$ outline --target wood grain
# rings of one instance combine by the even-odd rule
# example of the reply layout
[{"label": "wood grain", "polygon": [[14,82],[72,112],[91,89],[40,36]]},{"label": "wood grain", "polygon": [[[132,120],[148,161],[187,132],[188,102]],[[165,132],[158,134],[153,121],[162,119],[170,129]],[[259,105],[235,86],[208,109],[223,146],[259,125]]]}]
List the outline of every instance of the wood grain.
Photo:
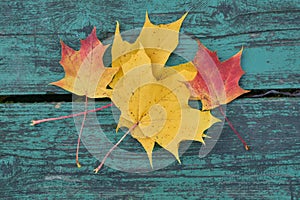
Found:
[{"label": "wood grain", "polygon": [[[227,115],[251,147],[250,151],[245,151],[242,145],[226,123],[219,139],[210,138],[217,141],[216,145],[210,153],[203,158],[198,157],[202,145],[194,141],[185,152],[182,146],[189,144],[183,141],[180,148],[182,165],[175,162],[158,170],[146,173],[130,173],[120,169],[141,170],[143,165],[149,166],[147,162],[141,164],[139,156],[133,159],[129,154],[122,154],[123,150],[145,156],[144,150],[135,139],[128,137],[108,159],[104,168],[96,176],[92,171],[100,162],[98,158],[104,155],[112,143],[116,143],[123,134],[115,134],[116,121],[118,116],[116,110],[106,109],[97,113],[96,121],[88,121],[83,133],[86,144],[80,147],[80,161],[83,167],[78,169],[75,163],[77,128],[81,121],[81,117],[29,126],[31,120],[71,114],[74,109],[71,102],[33,103],[0,103],[0,199],[7,199],[248,199],[300,199],[300,127],[299,118],[300,98],[240,98],[227,106]],[[21,1],[1,0],[0,5],[0,96],[27,95],[39,94],[46,99],[48,93],[60,98],[67,92],[48,84],[63,77],[65,73],[59,64],[60,56],[60,39],[76,50],[80,48],[80,39],[86,37],[96,25],[98,38],[110,44],[114,32],[116,19],[121,23],[121,32],[131,31],[129,36],[137,35],[143,24],[146,9],[154,23],[168,23],[177,19],[189,10],[189,14],[182,25],[180,43],[167,65],[175,65],[185,60],[191,60],[196,50],[196,45],[187,36],[200,39],[210,50],[217,50],[220,58],[224,60],[235,54],[243,45],[242,65],[246,73],[239,82],[244,89],[300,89],[300,40],[299,36],[300,24],[300,7],[299,0],[236,0],[228,1],[214,0],[208,1],[186,0],[180,1],[158,0],[142,1],[128,0],[116,1],[106,0],[102,1],[92,0],[87,1],[71,0],[27,0]],[[166,153],[154,155],[154,165],[157,169],[164,164],[166,159],[173,159],[172,154]],[[105,64],[110,65],[110,54],[109,49],[105,56]],[[74,105],[79,105],[79,97],[73,97]],[[97,107],[110,102],[96,102]],[[217,130],[221,125],[214,126],[211,130]],[[155,147],[156,151],[163,151],[159,147]],[[102,132],[96,127],[101,124]]]},{"label": "wood grain", "polygon": [[[120,22],[122,32],[142,27],[146,10],[148,10],[151,20],[157,23],[168,23],[177,19],[185,12],[189,10],[189,14],[183,24],[181,33],[198,38],[212,50],[217,50],[221,59],[226,59],[233,55],[244,45],[245,50],[241,63],[247,74],[241,79],[241,85],[247,89],[257,89],[300,88],[300,75],[299,18],[300,7],[297,0],[289,1],[277,1],[273,0],[261,2],[256,0],[227,2],[223,1],[182,1],[150,1],[146,3],[142,1],[90,1],[86,2],[78,1],[0,1],[0,10],[2,14],[0,21],[0,64],[1,88],[0,95],[25,94],[67,93],[62,90],[53,86],[49,86],[48,83],[58,80],[65,75],[59,63],[60,57],[60,38],[72,47],[79,49],[79,39],[84,38],[89,34],[93,26],[97,26],[99,38],[103,40],[113,36],[116,19]],[[183,39],[175,53],[188,55],[192,58],[196,49],[196,45],[191,45],[189,40]],[[169,64],[178,64],[179,60],[174,57]]]},{"label": "wood grain", "polygon": [[[194,142],[181,158],[182,164],[175,162],[165,168],[147,173],[128,173],[105,167],[97,175],[93,174],[92,170],[99,162],[86,149],[81,148],[80,157],[83,167],[79,169],[75,166],[76,131],[73,119],[45,123],[33,127],[29,125],[31,119],[71,114],[72,104],[63,102],[58,105],[54,103],[12,104],[0,104],[2,115],[0,119],[1,131],[0,139],[2,142],[0,150],[1,159],[0,180],[0,192],[2,198],[55,198],[66,199],[73,198],[77,199],[82,198],[134,199],[138,198],[153,199],[187,198],[191,199],[214,198],[239,199],[300,199],[300,184],[299,179],[300,173],[300,158],[299,115],[300,103],[299,98],[261,98],[259,99],[239,99],[228,105],[227,110],[228,116],[252,147],[252,151],[246,152],[236,137],[226,124],[215,148],[205,158],[198,157],[201,144]],[[115,123],[112,119],[110,108],[98,113],[99,121],[104,128],[106,134],[114,143],[121,136],[114,133]],[[130,151],[139,151],[140,147],[137,142],[129,137],[126,144],[120,147]],[[99,106],[109,102],[96,102]],[[114,155],[114,159],[118,159],[118,155]],[[161,162],[157,158],[154,163]]]}]

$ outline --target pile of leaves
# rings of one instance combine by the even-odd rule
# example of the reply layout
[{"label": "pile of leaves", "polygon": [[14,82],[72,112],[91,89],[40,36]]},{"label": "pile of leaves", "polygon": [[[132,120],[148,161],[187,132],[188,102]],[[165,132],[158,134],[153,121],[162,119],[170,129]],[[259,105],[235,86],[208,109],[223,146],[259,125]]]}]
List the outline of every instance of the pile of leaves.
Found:
[{"label": "pile of leaves", "polygon": [[[62,88],[74,94],[86,97],[86,105],[89,98],[110,98],[113,103],[121,112],[117,128],[124,127],[129,129],[118,143],[110,150],[94,172],[98,172],[113,149],[129,134],[139,142],[145,149],[152,167],[152,153],[155,143],[171,153],[180,162],[178,151],[180,143],[185,140],[192,140],[204,143],[205,131],[220,120],[213,116],[210,111],[218,106],[225,117],[221,104],[226,104],[248,91],[241,88],[238,83],[244,72],[240,65],[242,50],[228,60],[221,62],[218,58],[216,53],[211,51],[198,41],[198,51],[192,61],[168,68],[166,64],[171,54],[179,44],[179,33],[181,25],[187,14],[183,15],[180,19],[172,23],[155,25],[150,20],[146,12],[145,24],[135,42],[131,43],[123,40],[117,23],[111,50],[112,60],[111,68],[103,65],[103,56],[108,46],[103,45],[97,38],[95,27],[87,38],[81,41],[81,47],[79,51],[74,50],[61,41],[62,53],[61,64],[65,72],[65,78],[51,84]],[[202,110],[190,107],[188,103],[190,99],[202,101]],[[81,135],[84,125],[83,121],[78,140],[76,159],[79,168],[78,153]],[[85,107],[84,120],[89,111]],[[33,121],[34,126],[40,121]],[[249,147],[244,142],[245,148]]]}]

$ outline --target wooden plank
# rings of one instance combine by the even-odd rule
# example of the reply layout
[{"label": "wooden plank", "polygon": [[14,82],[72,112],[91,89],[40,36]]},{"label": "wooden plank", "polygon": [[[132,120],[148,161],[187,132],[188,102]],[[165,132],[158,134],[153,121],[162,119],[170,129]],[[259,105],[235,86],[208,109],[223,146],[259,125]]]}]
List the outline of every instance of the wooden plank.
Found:
[{"label": "wooden plank", "polygon": [[[60,102],[62,103],[6,104],[0,104],[1,114],[0,120],[1,130],[0,139],[1,143],[0,154],[1,161],[0,174],[0,192],[2,198],[33,198],[37,199],[54,198],[68,198],[134,199],[138,198],[153,199],[187,198],[192,199],[216,198],[239,199],[300,199],[300,193],[300,156],[299,117],[300,103],[299,98],[264,98],[260,99],[239,99],[228,105],[226,113],[251,146],[253,150],[246,152],[227,124],[224,127],[223,132],[214,149],[204,158],[198,157],[201,144],[194,142],[181,158],[182,164],[174,163],[162,169],[147,173],[129,173],[105,167],[96,175],[91,171],[99,162],[86,149],[81,148],[80,158],[83,165],[80,169],[76,168],[74,161],[77,135],[73,119],[45,123],[34,127],[29,125],[31,119],[49,117],[70,114],[72,109],[71,103]],[[115,135],[114,130],[116,124],[109,108],[98,113],[99,119],[108,137],[115,143],[122,135]],[[136,141],[129,137],[121,147],[128,150],[137,151],[141,150]],[[106,102],[96,102],[98,106],[108,103]],[[154,164],[161,161],[154,160]],[[119,158],[116,154],[114,160]],[[109,158],[108,162],[114,159]]]},{"label": "wooden plank", "polygon": [[[227,2],[221,2],[216,0],[199,2],[197,1],[190,1],[180,2],[164,0],[155,0],[151,2],[135,1],[128,0],[115,2],[109,1],[100,1],[92,0],[88,2],[76,1],[67,0],[63,2],[55,0],[49,1],[38,0],[36,1],[11,1],[5,0],[1,2],[1,13],[3,13],[0,24],[5,29],[1,30],[2,35],[31,35],[36,34],[71,33],[83,36],[88,33],[91,25],[95,25],[106,32],[113,32],[115,28],[115,21],[118,20],[124,30],[140,27],[143,23],[146,9],[151,15],[151,19],[157,23],[166,23],[176,20],[185,12],[189,11],[189,15],[184,23],[189,26],[184,26],[183,30],[187,32],[209,36],[214,36],[254,32],[258,31],[263,32],[267,31],[271,32],[277,29],[298,29],[299,25],[298,21],[299,5],[297,0],[284,0],[280,1],[276,0],[263,1],[255,0],[246,0]],[[257,21],[260,23],[258,27]]]},{"label": "wooden plank", "polygon": [[[87,2],[75,1],[40,1],[0,1],[0,8],[3,16],[0,20],[1,31],[0,36],[0,57],[1,95],[26,94],[66,93],[60,89],[47,84],[62,78],[64,74],[59,64],[60,56],[60,49],[59,40],[61,39],[74,48],[79,49],[79,39],[85,37],[91,30],[93,26],[97,26],[99,39],[105,39],[113,35],[116,19],[121,23],[121,29],[125,31],[142,27],[144,18],[145,10],[149,11],[151,19],[156,23],[166,23],[178,19],[185,11],[190,10],[189,14],[183,24],[182,33],[195,36],[212,50],[217,50],[221,59],[226,59],[233,55],[244,45],[245,49],[242,61],[242,65],[247,74],[241,79],[241,85],[247,89],[300,88],[299,33],[299,5],[297,0],[291,1],[268,1],[264,2],[255,0],[247,1],[234,1],[230,4],[225,2],[215,1],[204,2],[201,6],[198,1],[177,2],[164,0],[160,1],[154,1],[150,3],[125,1],[114,3],[110,1],[105,2],[91,1]],[[189,40],[183,39],[176,52],[180,55],[187,55],[192,58],[196,48]],[[169,64],[179,64],[177,59]]]}]

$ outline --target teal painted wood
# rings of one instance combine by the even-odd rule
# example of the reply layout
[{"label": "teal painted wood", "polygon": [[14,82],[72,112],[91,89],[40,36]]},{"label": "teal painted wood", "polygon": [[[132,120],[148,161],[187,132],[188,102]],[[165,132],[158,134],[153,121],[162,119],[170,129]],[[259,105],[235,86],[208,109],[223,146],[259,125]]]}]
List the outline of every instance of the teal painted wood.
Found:
[{"label": "teal painted wood", "polygon": [[[24,198],[47,199],[93,198],[108,199],[171,199],[201,199],[212,198],[241,199],[300,199],[300,179],[299,98],[263,98],[261,99],[238,99],[228,106],[227,115],[252,147],[251,152],[245,152],[241,144],[226,124],[213,152],[203,158],[198,157],[201,144],[194,142],[181,157],[182,164],[174,163],[160,170],[143,174],[126,173],[106,166],[95,176],[91,170],[100,163],[83,145],[79,156],[83,167],[78,169],[75,164],[75,155],[77,134],[73,119],[42,124],[35,127],[29,126],[30,120],[71,114],[71,103],[60,102],[46,103],[0,104],[0,123],[1,127],[0,142],[0,196],[4,199]],[[146,9],[150,14],[150,18],[156,23],[167,23],[177,19],[188,10],[189,14],[183,24],[181,32],[198,38],[212,50],[216,50],[223,60],[233,55],[244,45],[245,51],[241,63],[247,74],[241,79],[241,85],[247,89],[300,88],[299,29],[299,18],[300,6],[298,0],[240,1],[167,1],[97,1],[46,1],[42,0],[30,1],[11,1],[5,0],[0,2],[0,9],[2,16],[0,20],[0,95],[24,94],[67,93],[47,84],[62,78],[64,74],[58,63],[60,59],[60,50],[59,39],[63,40],[73,48],[79,49],[79,39],[87,36],[93,26],[97,27],[99,39],[106,39],[113,35],[116,19],[120,22],[122,31],[142,27]],[[121,136],[114,133],[116,124],[109,109],[98,113],[99,120],[108,138],[115,143]],[[144,152],[141,146],[130,136],[119,147],[134,152]],[[196,48],[184,38],[175,52],[181,55],[185,51],[191,56]],[[115,152],[107,161],[107,164],[119,159],[120,155]],[[161,163],[160,157],[155,157],[154,166]],[[169,64],[178,64],[175,57]],[[86,136],[92,132],[83,132]]]},{"label": "teal painted wood", "polygon": [[[194,199],[218,198],[235,199],[300,199],[300,156],[299,117],[300,103],[299,98],[263,98],[259,99],[239,99],[228,105],[227,114],[237,128],[251,145],[252,151],[246,152],[227,124],[225,125],[222,134],[215,147],[206,157],[200,159],[198,155],[201,144],[194,142],[181,158],[182,164],[174,163],[167,167],[157,171],[143,174],[133,174],[115,170],[105,166],[96,176],[91,170],[99,163],[86,149],[81,148],[80,157],[83,167],[78,169],[75,164],[75,154],[77,135],[73,119],[45,123],[34,127],[29,125],[32,119],[51,117],[70,114],[72,109],[71,103],[60,102],[62,103],[0,104],[1,113],[0,120],[1,130],[0,139],[1,143],[0,154],[0,193],[2,198],[7,199],[11,198],[60,199],[81,198],[88,199],[92,198],[109,199],[136,199],[140,198],[149,199],[181,199],[185,198]],[[109,108],[98,113],[99,119],[104,128],[105,132],[112,141],[116,142],[121,136],[114,133],[115,124]],[[132,151],[140,151],[140,147],[135,140],[129,137],[120,147]],[[97,102],[99,106],[109,102]],[[154,163],[161,162],[157,158]]]},{"label": "teal painted wood", "polygon": [[[24,94],[66,93],[66,92],[47,83],[58,80],[64,76],[64,72],[58,63],[60,59],[60,49],[59,40],[61,39],[74,48],[79,48],[79,39],[85,37],[91,30],[93,26],[97,26],[99,39],[105,39],[113,35],[116,19],[120,22],[123,31],[142,27],[146,10],[150,11],[150,19],[156,23],[167,23],[177,19],[185,12],[189,10],[189,14],[183,24],[181,32],[201,39],[204,44],[213,50],[218,50],[221,59],[226,59],[233,55],[244,45],[245,51],[241,63],[247,74],[241,79],[241,85],[247,89],[300,88],[300,78],[299,16],[300,8],[298,0],[288,1],[271,0],[269,1],[247,0],[230,2],[220,1],[184,1],[150,1],[146,3],[142,1],[120,1],[116,2],[110,1],[39,1],[0,1],[0,7],[2,15],[0,22],[0,77],[1,95]],[[195,48],[187,45],[188,41],[183,40],[178,48],[178,53],[185,52],[194,52]]]}]

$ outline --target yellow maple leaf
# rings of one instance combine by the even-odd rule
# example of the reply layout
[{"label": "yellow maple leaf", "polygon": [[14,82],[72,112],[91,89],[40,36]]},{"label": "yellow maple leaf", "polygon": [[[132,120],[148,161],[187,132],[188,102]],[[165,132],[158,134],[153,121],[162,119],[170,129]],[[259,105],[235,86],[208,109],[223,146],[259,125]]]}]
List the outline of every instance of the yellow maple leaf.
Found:
[{"label": "yellow maple leaf", "polygon": [[76,51],[69,47],[61,41],[62,51],[62,57],[60,63],[63,67],[65,72],[65,77],[59,81],[51,83],[51,84],[62,88],[77,95],[82,96],[84,95],[91,98],[96,98],[109,97],[111,94],[111,90],[105,88],[111,81],[113,77],[119,69],[117,68],[108,68],[104,67],[103,60],[102,58],[104,53],[108,46],[104,46],[97,38],[96,33],[96,28],[94,28],[91,34],[85,39],[81,41],[81,47],[79,51]]},{"label": "yellow maple leaf", "polygon": [[194,140],[204,143],[203,137],[206,136],[202,133],[219,120],[211,115],[210,111],[202,111],[191,108],[188,104],[190,93],[185,84],[183,82],[187,79],[175,70],[172,73],[169,69],[169,74],[165,73],[165,77],[161,79],[157,79],[153,74],[153,70],[151,60],[147,55],[146,50],[141,47],[127,62],[123,64],[123,69],[124,75],[117,83],[114,88],[112,95],[112,100],[116,106],[120,109],[121,113],[119,121],[118,128],[123,127],[131,128],[135,127],[131,132],[132,137],[138,140],[142,145],[146,151],[152,167],[152,153],[155,142],[174,155],[180,163],[178,151],[180,142],[186,140]]},{"label": "yellow maple leaf", "polygon": [[[196,75],[197,71],[191,62],[176,66],[172,67],[174,69],[165,68],[165,65],[170,55],[176,48],[178,44],[179,40],[179,32],[181,25],[187,14],[185,14],[179,19],[173,23],[165,24],[154,25],[150,20],[147,13],[146,13],[144,25],[138,37],[134,43],[130,43],[122,39],[119,28],[119,23],[117,22],[114,39],[112,47],[112,68],[121,68],[116,75],[110,85],[112,88],[116,83],[123,75],[124,71],[123,66],[132,56],[134,56],[139,49],[140,43],[145,49],[145,51],[152,63],[153,73],[156,78],[161,79],[165,78],[165,75],[177,71],[184,76],[187,81],[193,79]],[[133,69],[133,66],[129,67]]]}]

